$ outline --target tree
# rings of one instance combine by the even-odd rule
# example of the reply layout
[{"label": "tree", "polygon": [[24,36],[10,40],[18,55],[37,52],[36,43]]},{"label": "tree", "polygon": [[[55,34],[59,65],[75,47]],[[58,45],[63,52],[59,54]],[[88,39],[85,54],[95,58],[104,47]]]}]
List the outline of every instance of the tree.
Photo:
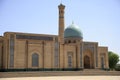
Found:
[{"label": "tree", "polygon": [[108,52],[109,60],[109,66],[111,70],[115,69],[116,65],[119,61],[119,56],[115,53],[111,51]]}]

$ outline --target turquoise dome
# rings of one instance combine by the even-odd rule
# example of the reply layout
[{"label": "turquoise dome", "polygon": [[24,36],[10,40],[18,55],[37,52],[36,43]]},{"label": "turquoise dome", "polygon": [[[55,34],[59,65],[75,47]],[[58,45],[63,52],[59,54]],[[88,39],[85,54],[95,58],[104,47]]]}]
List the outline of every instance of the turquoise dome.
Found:
[{"label": "turquoise dome", "polygon": [[83,35],[81,30],[80,30],[79,26],[78,26],[73,23],[65,29],[64,34],[64,38],[79,38],[83,39]]}]

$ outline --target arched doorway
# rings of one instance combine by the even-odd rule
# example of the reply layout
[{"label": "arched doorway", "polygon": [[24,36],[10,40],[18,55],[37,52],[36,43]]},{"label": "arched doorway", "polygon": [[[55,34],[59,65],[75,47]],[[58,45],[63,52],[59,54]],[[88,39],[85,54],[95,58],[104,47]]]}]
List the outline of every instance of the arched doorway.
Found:
[{"label": "arched doorway", "polygon": [[89,69],[90,69],[90,60],[89,56],[85,55],[87,56],[84,56],[84,68]]}]

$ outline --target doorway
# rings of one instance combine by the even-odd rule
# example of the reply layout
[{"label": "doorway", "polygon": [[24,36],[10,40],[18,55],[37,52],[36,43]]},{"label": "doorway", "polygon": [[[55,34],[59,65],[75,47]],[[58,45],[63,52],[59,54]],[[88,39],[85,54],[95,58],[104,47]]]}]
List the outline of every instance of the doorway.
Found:
[{"label": "doorway", "polygon": [[90,57],[86,55],[85,57],[84,55],[84,68],[86,69],[90,69]]}]

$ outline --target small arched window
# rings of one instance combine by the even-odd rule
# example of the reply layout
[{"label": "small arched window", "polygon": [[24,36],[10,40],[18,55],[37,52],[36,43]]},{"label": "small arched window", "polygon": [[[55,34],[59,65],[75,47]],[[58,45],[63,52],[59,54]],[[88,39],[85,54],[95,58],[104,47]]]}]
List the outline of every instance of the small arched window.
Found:
[{"label": "small arched window", "polygon": [[33,53],[35,54],[32,54],[32,67],[38,67],[39,65],[39,55],[37,53]]},{"label": "small arched window", "polygon": [[104,66],[104,57],[101,57],[101,67],[103,70]]},{"label": "small arched window", "polygon": [[70,39],[68,42],[69,43],[71,43]]}]

